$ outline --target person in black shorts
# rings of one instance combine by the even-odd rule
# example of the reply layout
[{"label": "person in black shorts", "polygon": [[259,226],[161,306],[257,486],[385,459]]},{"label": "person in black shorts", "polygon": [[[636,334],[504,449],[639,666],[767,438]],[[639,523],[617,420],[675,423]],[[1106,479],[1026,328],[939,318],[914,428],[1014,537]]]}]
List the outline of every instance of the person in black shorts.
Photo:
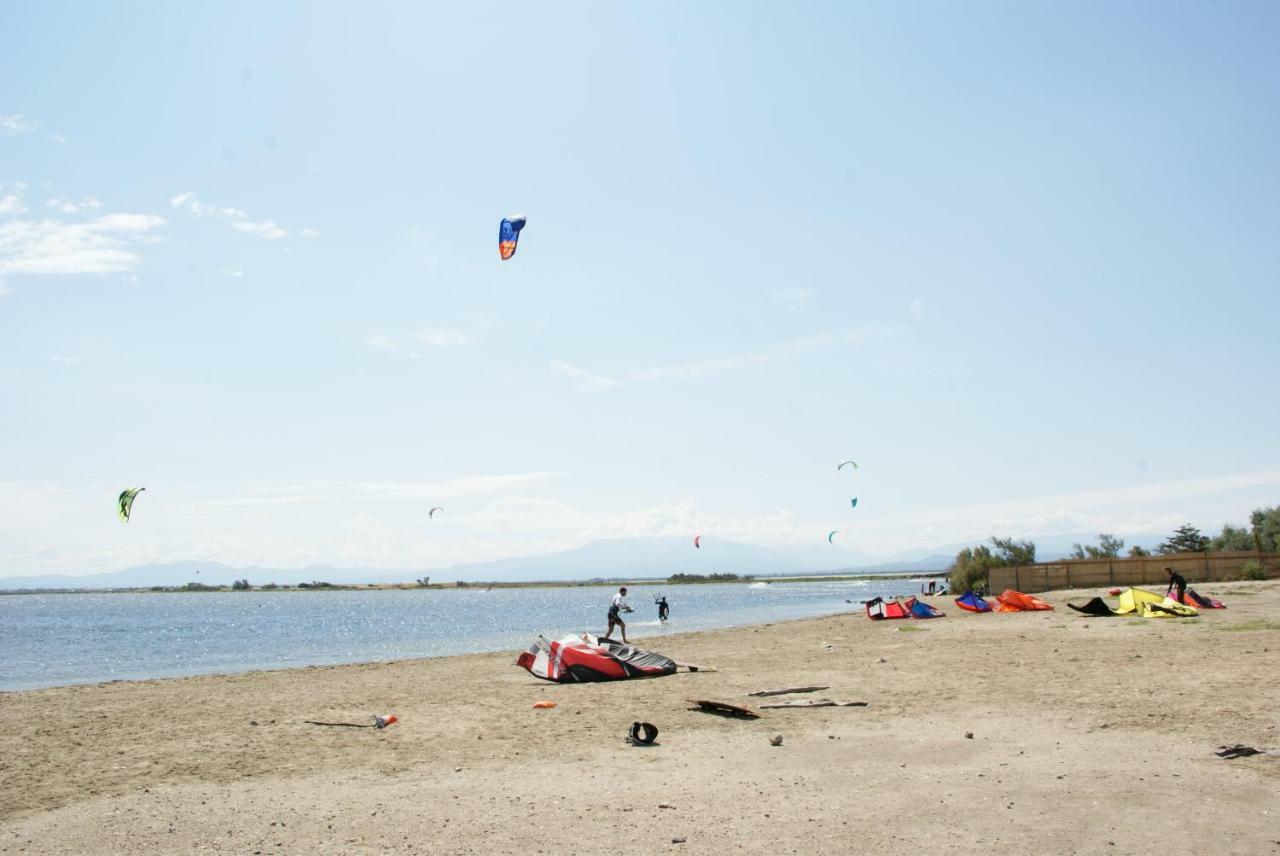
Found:
[{"label": "person in black shorts", "polygon": [[620,613],[624,611],[630,612],[631,608],[626,604],[624,599],[628,589],[624,586],[613,596],[608,613],[608,628],[604,638],[610,638],[615,626],[621,628],[622,640],[625,644],[628,641],[625,634],[625,622],[620,618]]},{"label": "person in black shorts", "polygon": [[669,606],[665,597],[663,596],[657,601],[659,621],[664,621],[668,620],[669,614]]},{"label": "person in black shorts", "polygon": [[1178,603],[1185,604],[1185,592],[1187,588],[1187,583],[1184,577],[1177,573],[1171,567],[1166,567],[1165,569],[1169,577],[1169,584],[1166,590],[1166,597],[1176,588],[1176,595],[1175,599]]}]

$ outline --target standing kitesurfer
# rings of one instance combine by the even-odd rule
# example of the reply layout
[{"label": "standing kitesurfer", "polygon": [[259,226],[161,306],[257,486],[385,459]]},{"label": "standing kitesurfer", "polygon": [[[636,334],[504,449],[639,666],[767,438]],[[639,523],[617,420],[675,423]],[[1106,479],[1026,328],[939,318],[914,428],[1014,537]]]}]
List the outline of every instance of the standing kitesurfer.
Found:
[{"label": "standing kitesurfer", "polygon": [[669,612],[669,606],[665,597],[666,596],[661,596],[658,601],[658,614],[660,622],[668,620]]},{"label": "standing kitesurfer", "polygon": [[1172,590],[1176,588],[1177,593],[1175,599],[1179,604],[1185,604],[1185,592],[1187,588],[1187,583],[1185,578],[1176,572],[1170,567],[1166,567],[1165,570],[1169,577],[1169,584],[1166,590],[1166,598]]},{"label": "standing kitesurfer", "polygon": [[631,612],[631,608],[625,603],[627,588],[623,585],[612,599],[608,614],[608,628],[604,638],[610,638],[615,626],[621,629],[623,643],[628,643],[625,633],[625,623],[620,616],[621,611]]}]

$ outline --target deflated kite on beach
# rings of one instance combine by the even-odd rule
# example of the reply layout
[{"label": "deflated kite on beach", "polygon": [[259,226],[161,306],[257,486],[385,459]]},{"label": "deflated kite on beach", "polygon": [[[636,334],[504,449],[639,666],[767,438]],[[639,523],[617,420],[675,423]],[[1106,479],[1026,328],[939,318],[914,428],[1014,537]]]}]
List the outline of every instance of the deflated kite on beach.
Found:
[{"label": "deflated kite on beach", "polygon": [[864,602],[868,618],[874,620],[904,619],[912,617],[910,611],[900,600],[886,601],[879,597]]},{"label": "deflated kite on beach", "polygon": [[515,663],[539,678],[560,683],[610,681],[675,674],[679,665],[670,658],[609,639],[583,634],[555,641],[539,636],[527,651],[520,654]]},{"label": "deflated kite on beach", "polygon": [[998,604],[995,608],[995,612],[1012,612],[1054,610],[1053,606],[1034,596],[1008,589],[996,597]]},{"label": "deflated kite on beach", "polygon": [[992,607],[984,598],[972,591],[967,591],[959,597],[955,598],[955,602],[958,607],[967,611],[977,613],[992,612]]}]

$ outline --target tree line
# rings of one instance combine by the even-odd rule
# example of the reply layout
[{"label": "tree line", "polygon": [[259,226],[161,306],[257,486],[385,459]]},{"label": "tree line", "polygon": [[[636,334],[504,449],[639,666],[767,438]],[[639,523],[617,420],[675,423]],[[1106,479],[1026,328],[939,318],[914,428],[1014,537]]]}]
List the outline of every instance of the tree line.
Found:
[{"label": "tree line", "polygon": [[[1151,550],[1135,544],[1127,550],[1130,557],[1213,551],[1256,551],[1264,553],[1280,553],[1280,506],[1255,509],[1251,514],[1247,527],[1225,524],[1220,533],[1214,536],[1206,536],[1190,522],[1181,526]],[[991,537],[991,546],[983,545],[961,549],[948,569],[951,591],[962,591],[985,586],[991,568],[1034,564],[1036,560],[1036,546],[1033,541]],[[1099,533],[1097,545],[1074,544],[1069,559],[1108,559],[1120,557],[1126,542],[1108,533]]]}]

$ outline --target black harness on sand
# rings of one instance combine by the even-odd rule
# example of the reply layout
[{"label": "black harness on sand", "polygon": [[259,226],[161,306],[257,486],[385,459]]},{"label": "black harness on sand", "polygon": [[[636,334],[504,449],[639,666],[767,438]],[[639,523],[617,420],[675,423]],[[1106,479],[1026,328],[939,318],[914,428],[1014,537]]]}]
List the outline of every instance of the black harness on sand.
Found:
[{"label": "black harness on sand", "polygon": [[627,740],[634,745],[653,745],[658,734],[658,729],[652,724],[645,722],[634,722],[630,728]]}]

